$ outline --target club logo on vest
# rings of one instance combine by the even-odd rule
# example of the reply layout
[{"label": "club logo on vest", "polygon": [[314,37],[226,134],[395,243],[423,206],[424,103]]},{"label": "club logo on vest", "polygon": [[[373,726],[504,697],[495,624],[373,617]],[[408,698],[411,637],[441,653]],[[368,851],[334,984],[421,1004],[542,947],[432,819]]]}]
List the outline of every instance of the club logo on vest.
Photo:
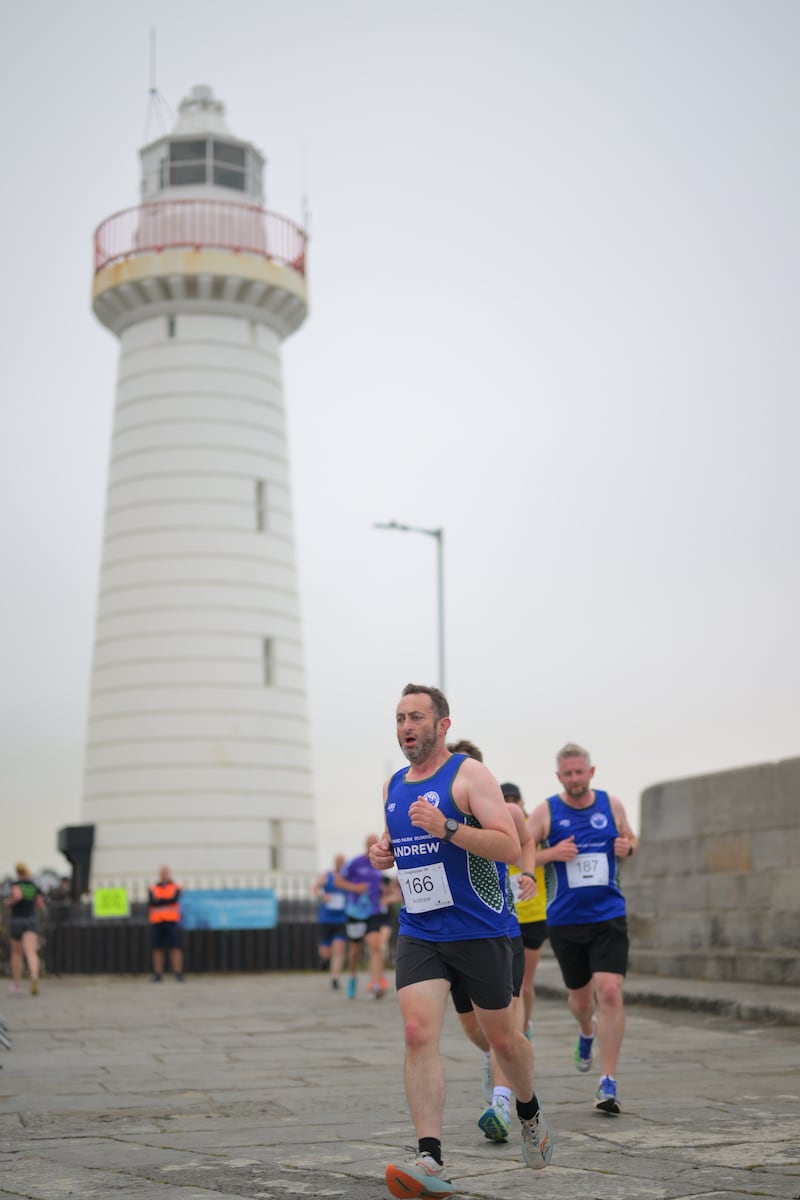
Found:
[{"label": "club logo on vest", "polygon": [[429,791],[424,794],[423,799],[433,806],[438,808],[440,804],[440,797],[438,793],[434,791]]},{"label": "club logo on vest", "polygon": [[596,830],[606,829],[608,821],[604,813],[594,813],[590,819],[591,826]]}]

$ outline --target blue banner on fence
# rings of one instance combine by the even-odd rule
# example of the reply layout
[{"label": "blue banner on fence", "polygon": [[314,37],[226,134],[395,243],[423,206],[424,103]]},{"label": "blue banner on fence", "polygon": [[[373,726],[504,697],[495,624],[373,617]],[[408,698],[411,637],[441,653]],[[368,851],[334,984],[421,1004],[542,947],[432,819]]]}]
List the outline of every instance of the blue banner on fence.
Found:
[{"label": "blue banner on fence", "polygon": [[272,889],[219,889],[186,891],[181,895],[181,924],[184,929],[270,929],[276,927],[278,920],[278,904],[276,892]]}]

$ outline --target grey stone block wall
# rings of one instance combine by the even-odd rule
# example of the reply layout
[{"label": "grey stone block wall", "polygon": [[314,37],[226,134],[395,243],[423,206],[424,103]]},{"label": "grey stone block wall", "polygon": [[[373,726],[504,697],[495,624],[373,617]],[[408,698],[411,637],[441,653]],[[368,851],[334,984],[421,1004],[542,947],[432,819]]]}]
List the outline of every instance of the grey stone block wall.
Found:
[{"label": "grey stone block wall", "polygon": [[656,785],[641,794],[640,852],[622,864],[622,885],[627,899],[631,937],[631,969],[652,973],[684,977],[800,985],[800,757]]}]

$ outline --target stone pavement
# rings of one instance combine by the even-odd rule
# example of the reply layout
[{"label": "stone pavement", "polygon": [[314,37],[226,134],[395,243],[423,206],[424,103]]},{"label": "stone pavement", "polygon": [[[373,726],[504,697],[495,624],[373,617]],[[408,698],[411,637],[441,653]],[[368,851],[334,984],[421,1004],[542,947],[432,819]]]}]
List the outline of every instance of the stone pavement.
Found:
[{"label": "stone pavement", "polygon": [[[415,1144],[402,1089],[402,1032],[394,994],[376,1003],[362,993],[351,1002],[320,973],[271,974],[199,976],[152,986],[145,978],[71,977],[45,980],[40,997],[0,995],[0,1009],[14,1037],[11,1052],[0,1052],[0,1197],[59,1200],[66,1196],[151,1200],[276,1200],[295,1196],[385,1200],[384,1166]],[[572,1065],[574,1026],[563,1004],[553,964],[543,961],[535,1018],[537,1085],[555,1135],[555,1162],[543,1172],[530,1172],[521,1163],[517,1136],[508,1146],[487,1143],[474,1124],[481,1109],[480,1054],[466,1042],[452,1013],[441,1043],[449,1082],[443,1149],[459,1195],[479,1200],[535,1195],[538,1200],[701,1200],[752,1197],[800,1198],[800,1038],[797,1023],[779,1023],[776,1007],[791,1019],[800,1007],[792,989],[762,989],[735,1018],[724,987],[675,981],[630,978],[627,986],[627,1031],[619,1073],[623,1115],[613,1119],[593,1109],[596,1074],[580,1075]],[[647,1006],[633,1001],[650,992]]]},{"label": "stone pavement", "polygon": [[[625,994],[627,1003],[643,1004],[739,1018],[744,1020],[800,1026],[800,991],[799,987],[669,978],[632,972],[626,977]],[[556,961],[546,946],[537,973],[537,986],[539,995],[563,999],[565,993]]]}]

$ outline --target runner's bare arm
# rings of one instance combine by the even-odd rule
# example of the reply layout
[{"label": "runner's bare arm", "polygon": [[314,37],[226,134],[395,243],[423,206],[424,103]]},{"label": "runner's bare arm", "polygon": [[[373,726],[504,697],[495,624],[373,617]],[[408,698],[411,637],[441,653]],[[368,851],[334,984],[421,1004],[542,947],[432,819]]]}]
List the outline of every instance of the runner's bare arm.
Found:
[{"label": "runner's bare arm", "polygon": [[[468,852],[491,860],[515,863],[521,854],[519,837],[497,781],[488,769],[476,760],[468,758],[461,764],[453,784],[453,801],[462,812],[473,815],[481,825],[479,829],[461,824],[450,842]],[[420,797],[409,807],[409,814],[414,825],[441,839],[445,831],[445,817],[441,810]]]},{"label": "runner's bare arm", "polygon": [[356,894],[362,893],[368,890],[369,884],[365,882],[357,883],[348,881],[341,873],[334,874],[334,883],[337,888]]},{"label": "runner's bare arm", "polygon": [[[384,825],[384,831],[378,841],[369,848],[368,855],[371,865],[376,869],[383,872],[392,868],[395,864],[394,853],[387,828]],[[389,780],[383,786],[383,799],[384,813],[388,794]]]},{"label": "runner's bare arm", "polygon": [[528,828],[538,848],[549,836],[550,828],[550,808],[546,801],[537,805],[531,813],[528,819]]},{"label": "runner's bare arm", "polygon": [[532,877],[536,867],[536,845],[529,830],[523,814],[519,806],[513,803],[506,806],[512,817],[520,840],[521,854],[516,864],[519,868],[521,874],[518,878],[518,895],[520,900],[524,901],[532,898],[538,890],[536,880]]},{"label": "runner's bare arm", "polygon": [[631,827],[623,803],[617,798],[609,795],[609,800],[619,836],[615,839],[614,848],[615,856],[622,858],[632,855],[638,848],[638,840]]},{"label": "runner's bare arm", "polygon": [[561,840],[555,846],[545,847],[541,844],[546,841],[550,833],[550,808],[548,803],[544,801],[535,807],[528,820],[528,826],[537,847],[536,852],[536,865],[541,866],[554,861],[569,861],[577,855],[578,849],[573,837]]},{"label": "runner's bare arm", "polygon": [[312,885],[311,890],[313,895],[317,896],[325,892],[325,884],[327,880],[327,872],[323,872],[317,876]]}]

